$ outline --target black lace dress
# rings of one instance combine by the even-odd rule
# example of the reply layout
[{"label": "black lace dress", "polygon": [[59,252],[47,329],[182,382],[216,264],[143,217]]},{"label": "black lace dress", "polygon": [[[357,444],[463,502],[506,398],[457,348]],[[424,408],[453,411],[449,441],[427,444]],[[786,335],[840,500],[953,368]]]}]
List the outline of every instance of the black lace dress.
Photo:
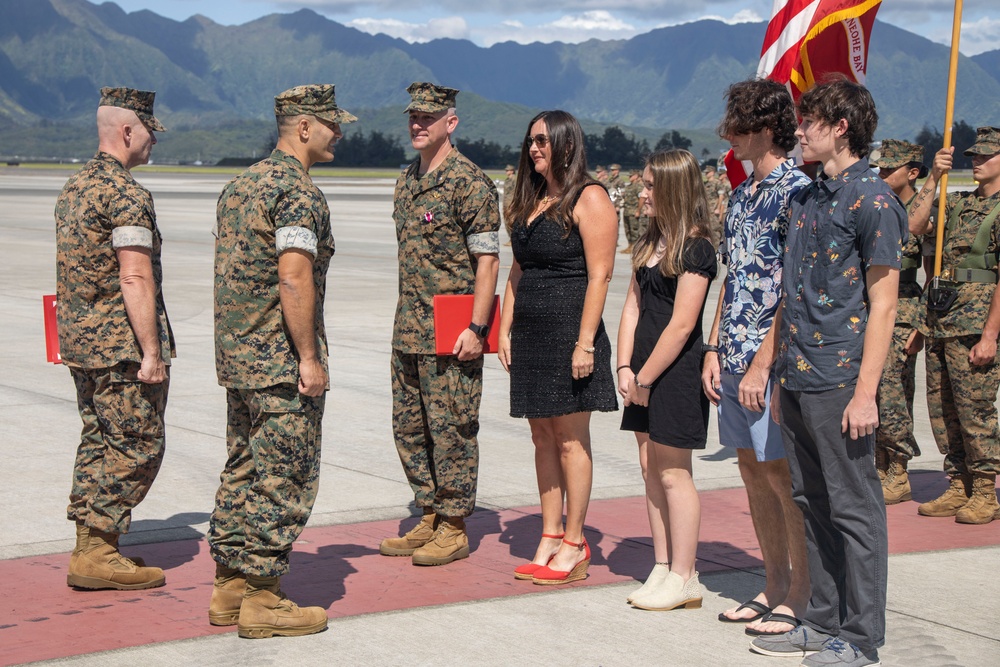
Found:
[{"label": "black lace dress", "polygon": [[602,319],[595,335],[594,372],[588,377],[575,381],[572,376],[572,357],[579,330],[588,280],[582,240],[575,225],[567,238],[562,223],[546,217],[544,212],[529,225],[518,225],[513,230],[511,243],[514,256],[522,270],[516,295],[511,333],[510,400],[512,417],[545,418],[580,412],[617,410],[616,390],[611,368],[611,345]]}]

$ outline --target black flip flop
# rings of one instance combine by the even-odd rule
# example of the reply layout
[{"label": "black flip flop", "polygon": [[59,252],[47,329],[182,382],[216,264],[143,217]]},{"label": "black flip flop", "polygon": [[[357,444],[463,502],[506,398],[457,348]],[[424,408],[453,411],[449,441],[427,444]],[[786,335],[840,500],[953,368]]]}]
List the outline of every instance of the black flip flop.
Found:
[{"label": "black flip flop", "polygon": [[[772,612],[765,615],[761,621],[766,622],[770,621],[783,622],[792,625],[793,629],[801,625],[801,621],[795,617],[785,614]],[[756,637],[761,636],[776,636],[784,634],[790,631],[771,632],[761,631],[750,628],[745,628],[745,634]]]},{"label": "black flip flop", "polygon": [[771,613],[772,609],[761,603],[754,600],[750,600],[742,604],[733,613],[737,613],[744,609],[749,609],[755,612],[755,616],[747,618],[729,618],[723,613],[718,614],[718,621],[726,623],[747,623],[755,621]]}]

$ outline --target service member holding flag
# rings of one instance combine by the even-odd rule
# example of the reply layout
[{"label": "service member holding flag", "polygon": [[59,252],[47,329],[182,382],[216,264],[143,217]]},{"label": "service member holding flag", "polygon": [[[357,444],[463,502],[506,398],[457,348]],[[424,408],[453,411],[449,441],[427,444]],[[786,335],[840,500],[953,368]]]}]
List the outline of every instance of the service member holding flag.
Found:
[{"label": "service member holding flag", "polygon": [[[984,524],[1000,518],[995,482],[1000,466],[1000,432],[995,402],[1000,388],[1000,367],[997,363],[997,339],[1000,334],[1000,291],[996,290],[998,256],[1000,252],[1000,127],[979,127],[975,144],[964,152],[973,159],[973,176],[980,184],[975,191],[949,194],[946,201],[940,282],[928,294],[925,332],[928,337],[926,360],[928,406],[934,437],[944,458],[944,470],[951,480],[948,489],[938,498],[918,506],[919,515],[934,517],[954,517],[958,523]],[[952,167],[952,147],[937,152],[930,178],[918,197],[920,203],[911,216],[910,228],[929,233],[934,184]]]}]

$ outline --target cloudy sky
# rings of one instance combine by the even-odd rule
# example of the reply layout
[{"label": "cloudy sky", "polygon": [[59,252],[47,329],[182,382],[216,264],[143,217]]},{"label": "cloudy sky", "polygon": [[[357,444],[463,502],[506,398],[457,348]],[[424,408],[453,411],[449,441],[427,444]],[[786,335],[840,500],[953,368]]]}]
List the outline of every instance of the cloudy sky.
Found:
[{"label": "cloudy sky", "polygon": [[[128,12],[145,9],[180,21],[198,13],[224,25],[241,24],[271,13],[288,13],[307,7],[335,21],[371,33],[383,33],[410,41],[427,41],[442,37],[467,39],[484,47],[503,41],[581,42],[590,39],[623,39],[661,27],[710,17],[730,22],[762,21],[770,16],[772,0],[601,0],[548,0],[540,12],[538,0],[367,0],[211,0],[112,0]],[[950,43],[954,3],[950,0],[885,0],[879,10],[878,18],[940,43]],[[963,53],[971,56],[1000,46],[1000,12],[996,11],[997,0],[965,0],[960,46]]]}]

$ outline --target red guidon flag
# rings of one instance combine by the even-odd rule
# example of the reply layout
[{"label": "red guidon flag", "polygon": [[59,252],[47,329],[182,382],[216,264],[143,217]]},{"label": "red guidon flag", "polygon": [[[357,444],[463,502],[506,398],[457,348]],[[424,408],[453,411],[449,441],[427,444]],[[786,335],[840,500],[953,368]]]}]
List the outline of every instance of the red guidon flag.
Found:
[{"label": "red guidon flag", "polygon": [[[796,103],[801,95],[827,74],[840,73],[864,85],[865,81],[870,34],[881,0],[774,0],[771,17],[763,42],[757,76],[771,79],[787,85]],[[725,159],[730,180],[734,187],[745,179],[748,171],[729,152]]]}]

